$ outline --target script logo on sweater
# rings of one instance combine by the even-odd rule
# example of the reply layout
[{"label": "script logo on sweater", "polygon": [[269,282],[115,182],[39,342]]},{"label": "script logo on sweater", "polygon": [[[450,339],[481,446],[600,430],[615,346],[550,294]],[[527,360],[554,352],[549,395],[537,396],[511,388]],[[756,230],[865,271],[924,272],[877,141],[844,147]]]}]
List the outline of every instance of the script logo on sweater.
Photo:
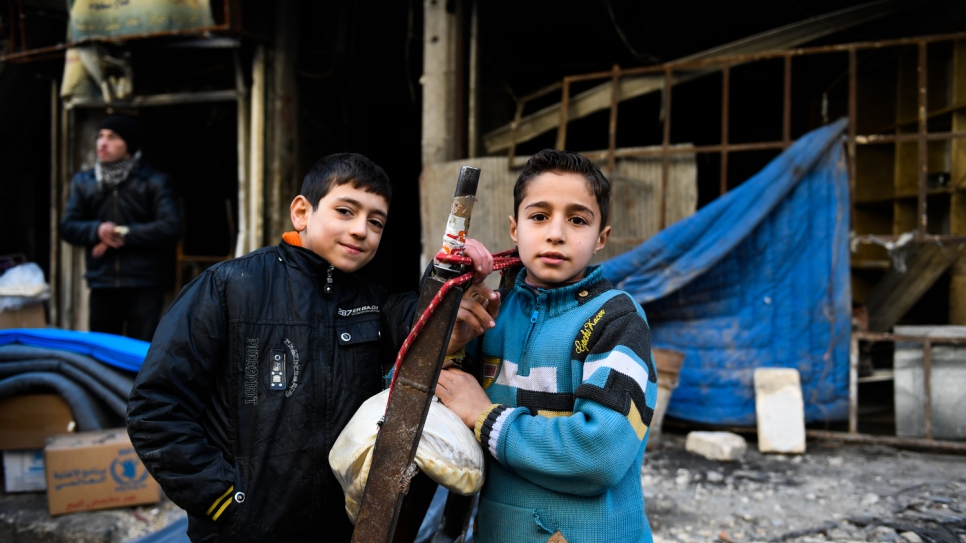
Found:
[{"label": "script logo on sweater", "polygon": [[578,334],[578,336],[574,343],[575,348],[577,353],[581,354],[589,352],[589,343],[594,330],[605,314],[605,310],[601,309],[596,315],[585,322]]}]

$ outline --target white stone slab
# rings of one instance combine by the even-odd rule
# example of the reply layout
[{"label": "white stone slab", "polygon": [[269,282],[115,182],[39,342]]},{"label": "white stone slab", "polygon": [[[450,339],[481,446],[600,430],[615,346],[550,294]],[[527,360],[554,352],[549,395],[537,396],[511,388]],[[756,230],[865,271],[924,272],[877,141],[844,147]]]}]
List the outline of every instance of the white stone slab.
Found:
[{"label": "white stone slab", "polygon": [[799,371],[789,368],[757,368],[754,373],[754,380],[756,396],[756,408],[759,451],[763,453],[804,453],[806,448],[804,406]]},{"label": "white stone slab", "polygon": [[712,460],[725,461],[732,461],[741,458],[747,450],[747,445],[745,439],[735,433],[720,431],[692,431],[687,435],[685,447],[687,451]]}]

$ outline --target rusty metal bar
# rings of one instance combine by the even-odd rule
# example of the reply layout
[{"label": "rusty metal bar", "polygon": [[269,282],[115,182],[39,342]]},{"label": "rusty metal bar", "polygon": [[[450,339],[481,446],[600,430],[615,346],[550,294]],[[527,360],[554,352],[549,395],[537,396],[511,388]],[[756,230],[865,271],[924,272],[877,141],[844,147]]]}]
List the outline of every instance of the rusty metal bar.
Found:
[{"label": "rusty metal bar", "polygon": [[914,342],[921,343],[927,341],[937,344],[960,346],[966,346],[966,338],[920,336],[900,335],[889,333],[872,332],[862,331],[853,331],[852,334],[860,340],[871,341],[906,342]]},{"label": "rusty metal bar", "polygon": [[[849,191],[849,209],[854,209],[854,203],[856,188],[857,165],[856,160],[857,104],[857,54],[855,48],[849,49],[849,62],[848,111],[849,119],[847,149],[848,159]],[[850,213],[850,222],[855,222],[854,213]]]},{"label": "rusty metal bar", "polygon": [[784,57],[784,80],[783,99],[782,140],[786,148],[791,145],[791,102],[792,68],[791,64],[792,56],[787,54]]},{"label": "rusty metal bar", "polygon": [[923,378],[924,386],[924,422],[926,439],[933,440],[932,415],[931,375],[931,341],[927,339],[922,342],[923,348],[923,370],[924,374]]},{"label": "rusty metal bar", "polygon": [[508,169],[512,169],[516,151],[516,130],[522,117],[522,113],[525,105],[525,101],[517,101],[514,119],[511,125],[510,138],[508,150]]},{"label": "rusty metal bar", "polygon": [[[856,143],[860,145],[915,141],[919,141],[923,136],[918,133],[906,133],[904,134],[887,134],[855,135]],[[934,132],[925,134],[926,141],[941,141],[962,138],[966,138],[966,131]]]},{"label": "rusty metal bar", "polygon": [[966,443],[949,441],[908,438],[902,438],[891,436],[884,436],[817,430],[806,430],[806,436],[813,439],[849,442],[854,443],[879,444],[907,448],[928,449],[956,453],[966,453]]},{"label": "rusty metal bar", "polygon": [[616,166],[615,150],[616,146],[619,94],[619,86],[620,78],[619,73],[620,69],[618,65],[614,63],[613,68],[613,73],[611,89],[611,97],[608,142],[608,163],[609,177],[613,178],[615,172]]},{"label": "rusty metal bar", "polygon": [[[373,448],[370,470],[352,539],[353,543],[388,542],[393,540],[404,498],[410,491],[410,482],[416,474],[414,456],[433,394],[425,385],[437,381],[445,352],[446,341],[453,327],[463,290],[457,287],[448,292],[421,333],[412,344],[400,368],[395,388]],[[436,278],[427,278],[424,283],[417,309],[418,315],[426,308],[444,283]]]},{"label": "rusty metal bar", "polygon": [[[24,12],[23,4],[23,0],[17,0],[18,5],[18,9],[20,33],[20,38],[22,50],[27,50],[27,46],[25,24],[26,15]],[[11,26],[13,26],[15,22],[11,21]]]},{"label": "rusty metal bar", "polygon": [[857,434],[858,418],[858,377],[859,355],[859,338],[853,333],[850,339],[849,389],[849,434]]},{"label": "rusty metal bar", "polygon": [[[729,142],[729,134],[730,128],[729,124],[730,110],[730,65],[726,63],[722,65],[722,103],[721,126],[721,146],[728,146]],[[719,189],[720,195],[724,195],[728,189],[728,149],[726,148],[720,152],[720,180]]]},{"label": "rusty metal bar", "polygon": [[672,75],[671,68],[665,69],[664,94],[664,119],[662,148],[663,152],[662,174],[661,181],[661,189],[660,229],[662,229],[666,226],[667,200],[667,190],[670,162],[670,155],[668,151],[670,144],[671,111]]},{"label": "rusty metal bar", "polygon": [[916,238],[921,239],[927,233],[927,198],[928,156],[928,144],[926,139],[927,131],[927,118],[926,114],[928,105],[927,98],[928,85],[927,80],[927,46],[925,42],[919,42],[918,51],[919,55],[918,62],[918,117],[919,121],[918,130],[918,166],[918,211],[919,217]]},{"label": "rusty metal bar", "polygon": [[560,112],[560,119],[557,136],[556,147],[559,150],[565,150],[566,146],[567,127],[569,112],[570,90],[570,81],[569,77],[564,77],[562,84],[562,90]]},{"label": "rusty metal bar", "polygon": [[[762,52],[733,55],[724,55],[712,58],[673,62],[662,65],[631,68],[622,70],[623,77],[658,73],[668,68],[675,70],[691,69],[701,67],[716,66],[724,63],[735,64],[793,56],[798,57],[818,54],[837,53],[847,53],[850,49],[861,50],[914,45],[966,39],[966,32],[960,32],[916,37],[832,45],[797,48],[790,50],[775,50]],[[571,82],[599,80],[610,78],[610,71],[568,76]]]},{"label": "rusty metal bar", "polygon": [[[267,42],[266,38],[242,31],[235,31],[229,24],[179,30],[170,30],[137,35],[113,37],[109,39],[101,38],[90,38],[27,50],[25,45],[22,51],[0,56],[0,62],[28,62],[42,59],[37,56],[52,53],[59,53],[73,47],[87,43],[114,43],[138,39],[169,37],[196,37],[203,38],[212,32],[225,32],[242,34],[262,42]],[[25,44],[25,35],[23,39]]]},{"label": "rusty metal bar", "polygon": [[10,32],[8,38],[8,50],[12,52],[15,48],[15,44],[16,42],[14,29],[15,29],[13,22],[16,17],[12,1],[7,3],[8,9],[8,13],[10,21]]}]

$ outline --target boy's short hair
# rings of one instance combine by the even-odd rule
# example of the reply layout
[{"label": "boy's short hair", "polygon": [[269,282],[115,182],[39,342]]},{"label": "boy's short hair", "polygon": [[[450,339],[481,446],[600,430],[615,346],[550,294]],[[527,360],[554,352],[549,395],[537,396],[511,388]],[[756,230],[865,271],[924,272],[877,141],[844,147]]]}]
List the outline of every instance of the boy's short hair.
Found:
[{"label": "boy's short hair", "polygon": [[311,168],[304,178],[300,193],[304,197],[310,202],[314,211],[318,204],[334,187],[349,183],[356,188],[382,196],[386,201],[387,205],[391,203],[392,195],[392,187],[388,176],[382,168],[363,155],[356,153],[337,153],[325,157],[317,161]]},{"label": "boy's short hair", "polygon": [[524,197],[527,186],[532,179],[544,173],[572,173],[582,175],[587,180],[599,206],[601,215],[600,230],[606,226],[609,218],[610,183],[600,170],[596,164],[578,153],[553,149],[545,149],[531,156],[515,183],[513,191],[514,197],[514,217],[517,217],[518,209]]}]

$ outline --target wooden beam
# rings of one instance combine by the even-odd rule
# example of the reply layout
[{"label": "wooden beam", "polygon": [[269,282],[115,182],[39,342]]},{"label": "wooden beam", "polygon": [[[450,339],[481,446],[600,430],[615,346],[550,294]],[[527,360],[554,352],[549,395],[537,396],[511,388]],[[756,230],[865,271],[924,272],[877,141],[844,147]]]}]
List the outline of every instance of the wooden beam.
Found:
[{"label": "wooden beam", "polygon": [[945,271],[949,269],[964,251],[966,244],[954,245],[942,245],[935,243],[923,243],[910,246],[905,260],[906,270],[901,272],[894,267],[887,272],[883,278],[873,289],[866,304],[869,316],[869,332],[888,332],[902,317],[926,292]]},{"label": "wooden beam", "polygon": [[[764,32],[670,62],[672,64],[735,55],[749,54],[794,47],[891,13],[901,9],[901,0],[879,0],[814,17]],[[530,140],[550,130],[557,128],[560,118],[560,104],[555,104],[522,118],[515,130],[512,122],[483,136],[486,153],[495,154],[507,150],[510,146]],[[607,82],[570,98],[567,118],[573,121],[600,110],[610,108],[612,82]],[[663,75],[622,78],[619,85],[619,97],[623,101],[663,89]],[[678,73],[674,79],[673,84],[679,83],[719,71],[718,66]]]}]

